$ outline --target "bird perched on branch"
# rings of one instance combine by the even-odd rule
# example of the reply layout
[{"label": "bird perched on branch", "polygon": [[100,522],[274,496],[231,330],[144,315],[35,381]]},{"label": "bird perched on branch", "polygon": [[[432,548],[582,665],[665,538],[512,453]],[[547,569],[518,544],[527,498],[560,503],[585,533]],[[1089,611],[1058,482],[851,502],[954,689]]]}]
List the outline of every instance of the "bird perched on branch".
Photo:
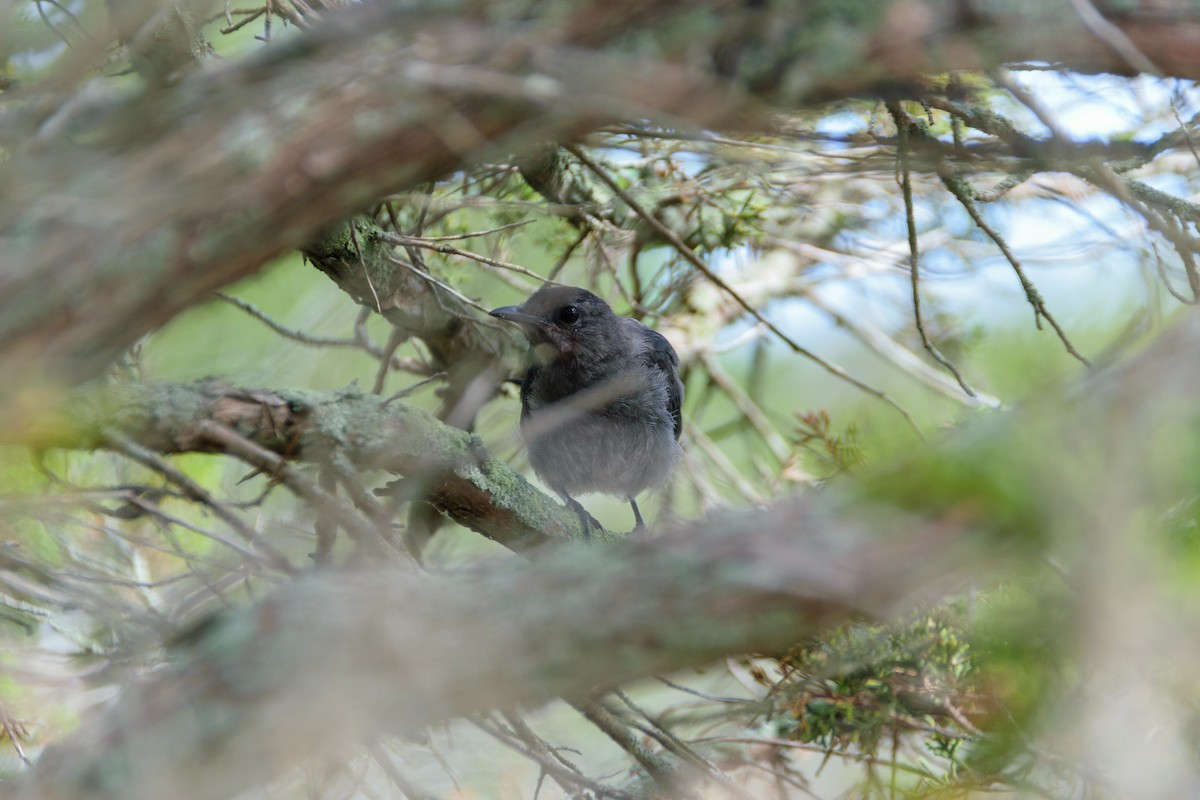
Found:
[{"label": "bird perched on branch", "polygon": [[617,316],[601,298],[582,288],[545,285],[521,305],[494,309],[490,315],[519,324],[530,343],[530,365],[521,385],[521,427],[534,471],[579,517],[585,533],[599,524],[572,495],[597,492],[619,496],[629,500],[635,517],[634,533],[646,528],[635,498],[644,490],[660,487],[668,478],[680,456],[682,385],[678,375],[679,357],[665,337],[636,320]]}]

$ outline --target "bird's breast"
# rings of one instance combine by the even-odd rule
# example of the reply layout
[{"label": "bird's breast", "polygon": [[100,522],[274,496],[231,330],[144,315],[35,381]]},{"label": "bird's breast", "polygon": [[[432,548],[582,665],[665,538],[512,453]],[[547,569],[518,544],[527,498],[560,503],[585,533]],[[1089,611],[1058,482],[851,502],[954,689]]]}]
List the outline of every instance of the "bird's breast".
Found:
[{"label": "bird's breast", "polygon": [[539,375],[526,394],[521,428],[528,445],[531,465],[543,481],[553,489],[570,493],[602,492],[627,497],[664,484],[681,452],[674,436],[674,421],[669,411],[666,388],[644,369],[632,368],[617,376],[569,392],[551,376]]}]

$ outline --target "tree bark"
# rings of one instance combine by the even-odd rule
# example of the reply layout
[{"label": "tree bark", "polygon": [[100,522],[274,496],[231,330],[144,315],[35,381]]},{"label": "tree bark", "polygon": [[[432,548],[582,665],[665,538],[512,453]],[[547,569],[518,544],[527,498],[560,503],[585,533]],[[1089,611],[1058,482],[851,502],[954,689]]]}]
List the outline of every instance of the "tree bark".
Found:
[{"label": "tree bark", "polygon": [[[0,434],[1,441],[40,448],[86,449],[112,447],[117,436],[159,453],[230,452],[229,436],[213,436],[216,429],[291,461],[326,464],[336,460],[359,470],[383,470],[419,484],[413,495],[423,497],[460,524],[517,551],[564,539],[584,537],[577,516],[537,489],[502,461],[488,454],[478,436],[442,423],[421,409],[352,388],[332,392],[242,389],[213,380],[189,384],[133,383],[75,392],[56,417],[42,419],[38,424]],[[616,540],[613,534],[593,528],[589,538],[595,545]]]},{"label": "tree bark", "polygon": [[530,564],[516,564],[467,577],[435,577],[402,570],[342,574],[323,572],[293,582],[254,606],[214,620],[190,637],[173,666],[126,690],[117,703],[46,754],[12,796],[21,800],[138,800],[168,796],[182,800],[219,800],[285,773],[303,760],[381,735],[417,732],[430,723],[481,710],[543,703],[553,698],[581,699],[634,678],[705,664],[730,653],[782,653],[798,640],[849,619],[890,615],[954,587],[962,579],[958,531],[919,532],[878,538],[849,523],[835,526],[797,502],[788,502],[768,512],[730,514],[649,542],[628,542],[605,548],[565,547]]},{"label": "tree bark", "polygon": [[[1058,6],[994,0],[972,2],[885,0],[856,4],[852,14],[840,0],[802,4],[689,3],[661,0],[656,3],[579,3],[563,16],[489,19],[473,4],[432,4],[412,10],[379,4],[336,13],[314,30],[250,56],[189,74],[172,86],[148,85],[131,96],[110,96],[90,83],[69,96],[28,103],[6,125],[8,152],[0,198],[0,382],[10,396],[19,376],[24,385],[73,383],[94,376],[140,336],[196,302],[388,193],[409,189],[496,154],[533,152],[547,140],[568,140],[614,118],[651,118],[668,125],[751,130],[771,127],[763,101],[785,109],[855,94],[905,92],[929,74],[955,69],[983,69],[1011,59],[1039,59],[1086,71],[1132,72],[1128,48],[1115,48],[1111,29],[1120,33],[1165,75],[1200,78],[1200,16],[1182,0],[1124,7],[1100,32]],[[630,30],[639,33],[637,54],[626,51]]]}]

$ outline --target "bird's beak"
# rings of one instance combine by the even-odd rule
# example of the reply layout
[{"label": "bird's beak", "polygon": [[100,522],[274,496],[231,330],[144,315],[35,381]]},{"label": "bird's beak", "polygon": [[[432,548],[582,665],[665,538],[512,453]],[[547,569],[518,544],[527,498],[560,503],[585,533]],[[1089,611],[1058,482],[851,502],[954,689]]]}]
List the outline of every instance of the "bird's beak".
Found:
[{"label": "bird's beak", "polygon": [[541,327],[545,325],[545,321],[535,316],[524,313],[519,306],[509,306],[495,309],[489,312],[491,316],[524,325],[536,327]]}]

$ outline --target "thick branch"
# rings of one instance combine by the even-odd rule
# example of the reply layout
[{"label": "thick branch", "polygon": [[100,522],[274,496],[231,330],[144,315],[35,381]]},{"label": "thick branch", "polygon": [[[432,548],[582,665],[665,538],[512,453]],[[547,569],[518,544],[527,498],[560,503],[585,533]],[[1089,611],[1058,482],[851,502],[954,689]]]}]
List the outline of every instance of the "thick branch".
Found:
[{"label": "thick branch", "polygon": [[511,325],[501,325],[468,304],[434,277],[423,272],[418,265],[403,265],[390,255],[394,247],[382,241],[381,232],[372,220],[360,216],[331,230],[302,248],[304,255],[357,302],[385,316],[403,338],[416,337],[425,343],[436,370],[447,374],[447,385],[441,418],[460,427],[470,428],[478,406],[491,397],[495,386],[506,377],[517,372],[525,357],[527,345]]},{"label": "thick branch", "polygon": [[[113,432],[160,453],[225,452],[226,448],[204,430],[213,423],[289,460],[325,463],[335,456],[360,469],[377,469],[397,473],[420,484],[415,492],[459,523],[513,549],[522,550],[557,538],[582,537],[578,518],[485,451],[481,438],[441,423],[425,411],[352,388],[335,392],[245,390],[212,381],[190,384],[123,384],[100,390],[80,391],[66,405],[61,416],[20,432],[4,431],[11,441],[33,446],[83,449],[109,446]],[[591,538],[598,543],[611,539],[605,531],[593,531]]]},{"label": "thick branch", "polygon": [[[89,86],[73,102],[31,102],[5,120],[8,151],[0,190],[0,373],[10,387],[16,375],[73,382],[94,375],[134,340],[192,303],[383,196],[434,179],[498,153],[529,152],[547,140],[569,140],[605,121],[646,118],[699,127],[761,129],[771,124],[747,96],[787,107],[919,82],[927,74],[1027,57],[1090,70],[1130,71],[1124,59],[1074,15],[1053,4],[887,0],[856,4],[852,15],[841,0],[800,4],[751,4],[733,1],[628,3],[594,0],[560,15],[518,14],[520,3],[497,4],[496,19],[476,3],[365,5],[336,15],[306,34],[242,60],[192,73],[167,89],[155,86],[112,100]],[[1179,0],[1126,11],[1111,20],[1167,74],[1200,78],[1197,15]]]},{"label": "thick branch", "polygon": [[[74,381],[93,375],[140,336],[207,293],[251,272],[276,255],[388,193],[439,178],[468,163],[548,138],[568,138],[624,114],[683,115],[702,124],[730,124],[732,109],[746,107],[698,73],[664,64],[655,65],[659,80],[648,91],[642,70],[622,58],[575,51],[568,32],[547,25],[540,38],[518,22],[482,24],[373,6],[347,12],[318,32],[269,49],[252,58],[194,75],[166,91],[157,89],[43,122],[30,111],[15,123],[14,143],[0,188],[0,374]],[[29,197],[55,200],[31,204]]]},{"label": "thick branch", "polygon": [[345,575],[322,573],[291,584],[252,608],[232,614],[202,629],[175,666],[128,690],[115,706],[44,757],[16,798],[177,798],[181,800],[225,798],[288,770],[305,757],[327,753],[381,734],[417,731],[429,723],[483,709],[544,702],[555,697],[580,698],[631,679],[709,662],[724,655],[747,652],[777,653],[828,625],[863,615],[890,614],[914,601],[913,586],[930,593],[945,589],[952,540],[944,534],[909,536],[882,542],[844,525],[835,532],[795,503],[771,512],[736,515],[656,540],[594,549],[566,548],[541,560],[470,577],[437,578],[401,571]]}]

